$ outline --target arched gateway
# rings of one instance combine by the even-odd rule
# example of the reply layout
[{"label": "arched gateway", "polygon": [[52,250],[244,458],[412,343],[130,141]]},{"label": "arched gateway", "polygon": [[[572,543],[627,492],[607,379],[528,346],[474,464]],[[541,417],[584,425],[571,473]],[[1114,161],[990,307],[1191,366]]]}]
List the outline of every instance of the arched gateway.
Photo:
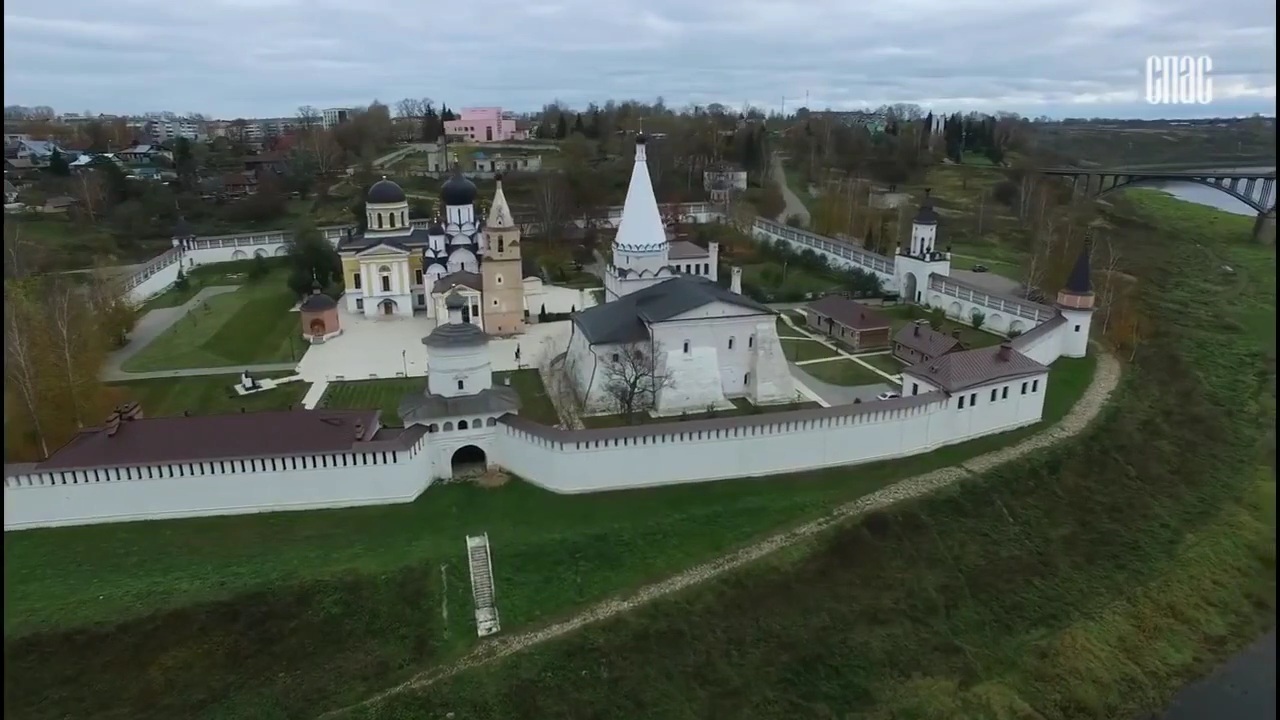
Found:
[{"label": "arched gateway", "polygon": [[453,454],[451,460],[452,477],[455,479],[468,477],[483,474],[487,468],[487,458],[485,452],[476,445],[466,445],[457,449]]}]

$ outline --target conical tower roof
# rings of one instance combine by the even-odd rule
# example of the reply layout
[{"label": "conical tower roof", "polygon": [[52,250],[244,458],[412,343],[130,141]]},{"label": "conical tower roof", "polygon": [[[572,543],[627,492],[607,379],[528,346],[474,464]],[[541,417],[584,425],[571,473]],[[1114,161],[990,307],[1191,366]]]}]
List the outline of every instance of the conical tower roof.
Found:
[{"label": "conical tower roof", "polygon": [[502,185],[502,176],[497,174],[495,196],[486,221],[486,227],[494,229],[509,229],[514,227],[514,220],[504,193]]},{"label": "conical tower roof", "polygon": [[634,165],[623,209],[623,213],[615,239],[615,245],[620,248],[641,251],[651,251],[666,243],[666,232],[656,200],[646,162],[646,142],[644,136],[637,136]]},{"label": "conical tower roof", "polygon": [[1090,262],[1092,236],[1088,234],[1064,287],[1065,291],[1081,295],[1092,293]]}]

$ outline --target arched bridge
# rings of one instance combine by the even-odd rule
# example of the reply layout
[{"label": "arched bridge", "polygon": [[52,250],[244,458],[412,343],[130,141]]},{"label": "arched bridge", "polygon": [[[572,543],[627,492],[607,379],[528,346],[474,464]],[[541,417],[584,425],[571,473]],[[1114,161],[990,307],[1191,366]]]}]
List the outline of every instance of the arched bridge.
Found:
[{"label": "arched bridge", "polygon": [[1095,197],[1128,187],[1151,183],[1182,182],[1197,184],[1216,189],[1243,202],[1260,214],[1274,208],[1276,172],[1200,171],[1154,171],[1115,169],[1050,168],[1041,170],[1041,174],[1070,178],[1075,188]]},{"label": "arched bridge", "polygon": [[1124,188],[1156,183],[1181,182],[1201,185],[1215,189],[1244,203],[1259,215],[1255,226],[1255,236],[1262,238],[1268,231],[1274,231],[1276,214],[1276,171],[1215,171],[1209,170],[1165,171],[1116,168],[1110,169],[1050,168],[1039,170],[1042,175],[1070,178],[1074,191],[1082,192],[1089,197],[1099,197]]}]

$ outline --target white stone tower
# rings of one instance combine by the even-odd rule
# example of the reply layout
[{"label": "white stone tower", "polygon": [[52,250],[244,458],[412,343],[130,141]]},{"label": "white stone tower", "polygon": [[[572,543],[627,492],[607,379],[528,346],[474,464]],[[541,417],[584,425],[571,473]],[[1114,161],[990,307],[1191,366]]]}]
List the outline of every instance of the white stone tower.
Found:
[{"label": "white stone tower", "polygon": [[1090,260],[1092,241],[1091,235],[1087,235],[1084,244],[1066,283],[1057,296],[1057,307],[1067,321],[1067,326],[1061,337],[1060,351],[1062,356],[1074,358],[1084,357],[1087,353],[1091,323],[1094,310],[1094,296],[1091,283]]},{"label": "white stone tower", "polygon": [[446,324],[439,326],[422,341],[428,350],[428,394],[449,398],[478,394],[492,387],[492,372],[490,354],[488,350],[488,336],[478,326],[462,321],[462,311],[466,304],[465,298],[454,292],[445,301],[448,319]]},{"label": "white stone tower", "polygon": [[937,250],[938,215],[933,208],[928,189],[926,196],[912,223],[910,238],[895,258],[895,276],[900,297],[903,301],[922,305],[927,304],[926,297],[928,290],[929,275],[936,274],[950,276],[950,254]]},{"label": "white stone tower", "polygon": [[483,280],[483,315],[486,332],[497,335],[510,335],[524,332],[524,297],[520,245],[521,233],[515,223],[503,191],[501,178],[499,174],[494,200],[489,212],[485,228],[486,243],[481,269]]},{"label": "white stone tower", "polygon": [[646,138],[637,135],[633,170],[624,204],[622,217],[612,246],[613,257],[605,276],[606,301],[612,301],[624,295],[670,279],[675,274],[669,266],[669,251],[665,228],[657,204],[646,162]]}]

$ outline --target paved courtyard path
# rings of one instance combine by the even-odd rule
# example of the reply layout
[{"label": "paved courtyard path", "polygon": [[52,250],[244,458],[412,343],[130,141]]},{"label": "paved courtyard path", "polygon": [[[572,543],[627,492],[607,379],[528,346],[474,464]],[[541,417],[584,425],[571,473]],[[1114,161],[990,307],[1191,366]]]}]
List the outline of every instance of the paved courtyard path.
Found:
[{"label": "paved courtyard path", "polygon": [[354,705],[325,713],[320,720],[336,717],[356,708],[377,704],[391,697],[427,687],[467,669],[484,665],[516,653],[524,649],[568,634],[580,628],[633,610],[652,601],[715,578],[824,531],[835,525],[904,500],[919,497],[1080,434],[1098,416],[1118,384],[1121,374],[1120,364],[1114,357],[1095,345],[1093,351],[1099,353],[1097,367],[1090,385],[1072,409],[1059,423],[1015,445],[979,456],[961,464],[905,479],[836,508],[826,516],[692,568],[660,582],[644,587],[629,595],[604,601],[564,621],[535,630],[484,641],[473,651],[456,662],[425,671],[407,681]]}]

